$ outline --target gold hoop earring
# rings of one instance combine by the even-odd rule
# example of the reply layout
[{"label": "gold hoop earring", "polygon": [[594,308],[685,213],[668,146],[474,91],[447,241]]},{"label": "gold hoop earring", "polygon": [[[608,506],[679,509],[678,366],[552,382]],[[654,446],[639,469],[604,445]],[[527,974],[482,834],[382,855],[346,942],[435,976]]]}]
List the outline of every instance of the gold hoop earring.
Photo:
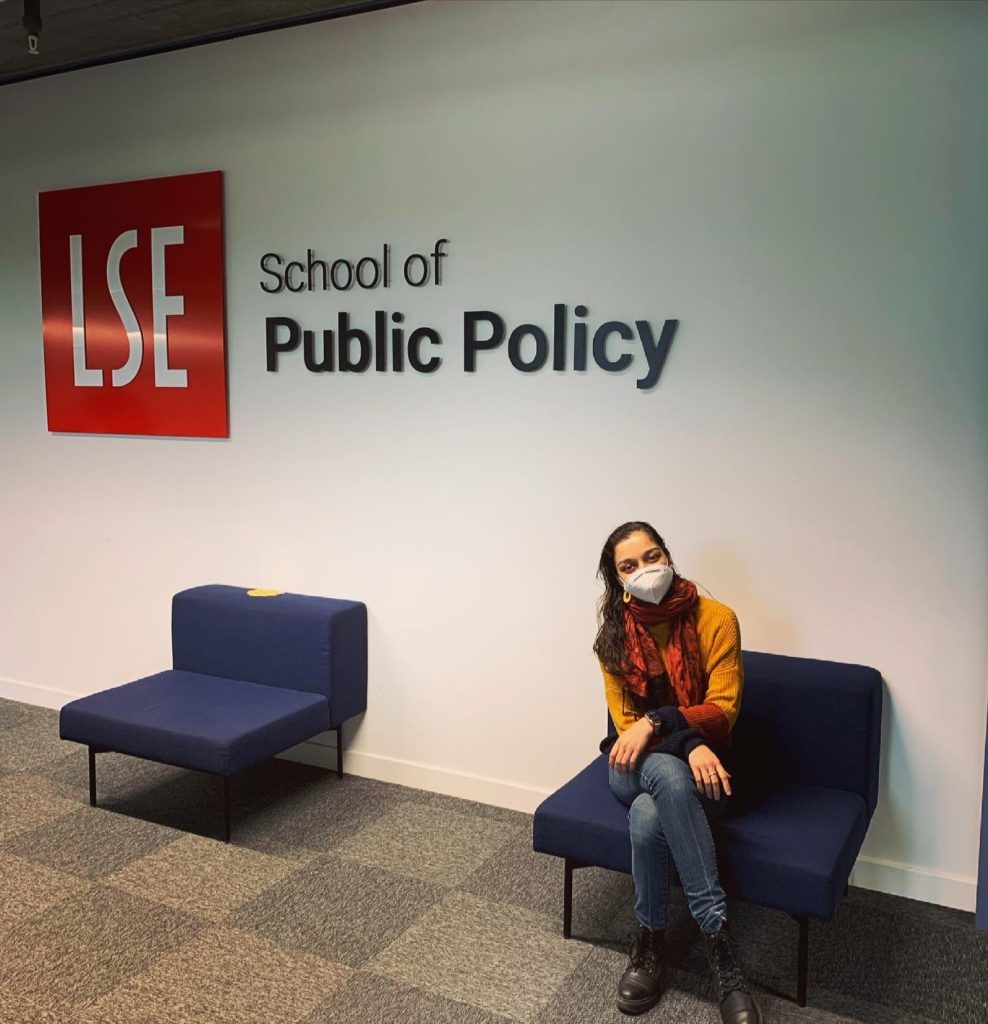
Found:
[{"label": "gold hoop earring", "polygon": [[629,592],[625,591],[623,595],[623,602],[626,604],[630,603],[631,599],[631,595]]}]

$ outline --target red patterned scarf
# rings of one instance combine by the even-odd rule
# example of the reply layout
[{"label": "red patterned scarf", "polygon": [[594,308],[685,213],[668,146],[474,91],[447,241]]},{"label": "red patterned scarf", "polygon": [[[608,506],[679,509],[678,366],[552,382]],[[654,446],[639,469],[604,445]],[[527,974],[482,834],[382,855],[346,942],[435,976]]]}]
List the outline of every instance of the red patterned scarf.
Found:
[{"label": "red patterned scarf", "polygon": [[702,702],[704,697],[704,682],[694,612],[698,600],[696,584],[677,575],[662,602],[657,605],[633,597],[624,605],[625,623],[625,662],[627,667],[623,675],[626,685],[641,697],[647,696],[648,679],[662,674],[666,670],[658,646],[647,628],[665,622],[670,622],[669,638],[665,651],[665,659],[672,688],[681,707],[689,707]]}]

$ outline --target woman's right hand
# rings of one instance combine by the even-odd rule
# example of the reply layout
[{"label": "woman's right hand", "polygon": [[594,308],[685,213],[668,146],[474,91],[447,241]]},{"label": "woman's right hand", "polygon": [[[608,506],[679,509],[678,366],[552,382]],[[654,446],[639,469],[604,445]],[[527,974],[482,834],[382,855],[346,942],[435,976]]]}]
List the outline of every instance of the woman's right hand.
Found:
[{"label": "woman's right hand", "polygon": [[651,721],[647,718],[643,717],[619,735],[609,754],[609,765],[622,773],[626,771],[635,764],[648,745],[653,734]]}]

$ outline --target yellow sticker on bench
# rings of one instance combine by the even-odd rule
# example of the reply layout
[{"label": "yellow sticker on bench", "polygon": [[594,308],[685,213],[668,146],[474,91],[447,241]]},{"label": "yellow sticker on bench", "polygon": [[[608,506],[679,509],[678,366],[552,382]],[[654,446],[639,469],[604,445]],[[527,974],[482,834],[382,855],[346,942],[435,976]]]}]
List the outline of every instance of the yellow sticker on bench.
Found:
[{"label": "yellow sticker on bench", "polygon": [[266,597],[277,596],[286,592],[261,588],[255,588],[247,591],[247,595],[253,597]]}]

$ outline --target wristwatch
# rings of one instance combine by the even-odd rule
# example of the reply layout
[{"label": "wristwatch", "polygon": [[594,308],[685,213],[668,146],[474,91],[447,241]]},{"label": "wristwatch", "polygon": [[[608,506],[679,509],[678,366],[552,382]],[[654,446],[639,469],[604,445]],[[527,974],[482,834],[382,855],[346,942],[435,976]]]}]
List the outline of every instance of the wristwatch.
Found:
[{"label": "wristwatch", "polygon": [[661,734],[663,724],[662,719],[659,713],[659,709],[652,709],[645,712],[644,716],[651,722],[652,728],[652,734],[654,738]]}]

